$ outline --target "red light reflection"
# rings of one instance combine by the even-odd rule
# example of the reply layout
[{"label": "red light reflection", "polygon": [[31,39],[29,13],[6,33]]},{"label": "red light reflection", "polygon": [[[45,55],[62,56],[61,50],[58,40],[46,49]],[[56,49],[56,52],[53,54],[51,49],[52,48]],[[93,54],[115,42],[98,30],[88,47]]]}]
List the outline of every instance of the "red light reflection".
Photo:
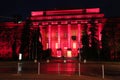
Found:
[{"label": "red light reflection", "polygon": [[41,73],[46,74],[46,73],[49,74],[66,74],[70,75],[75,74],[76,70],[77,66],[76,68],[77,64],[71,63],[66,63],[68,64],[62,63],[55,63],[57,64],[52,63],[48,63],[48,64],[41,65]]}]

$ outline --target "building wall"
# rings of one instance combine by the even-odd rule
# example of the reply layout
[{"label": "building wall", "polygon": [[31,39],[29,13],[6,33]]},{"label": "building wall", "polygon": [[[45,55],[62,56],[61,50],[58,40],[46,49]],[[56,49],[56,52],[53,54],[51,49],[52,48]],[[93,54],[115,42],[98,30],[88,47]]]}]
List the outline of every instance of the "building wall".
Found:
[{"label": "building wall", "polygon": [[[89,8],[87,9],[81,9],[67,10],[63,10],[39,11],[32,11],[31,14],[31,19],[33,23],[34,26],[37,26],[39,24],[41,25],[39,26],[41,31],[42,37],[43,49],[52,49],[52,56],[55,57],[77,57],[79,52],[80,52],[79,49],[83,47],[81,39],[83,34],[85,25],[86,25],[87,29],[87,35],[90,35],[90,28],[93,26],[91,22],[93,17],[95,19],[93,23],[94,23],[97,28],[96,33],[95,33],[97,36],[99,47],[100,49],[101,43],[101,31],[103,27],[104,23],[104,14],[100,13],[100,9],[98,8]],[[89,47],[91,44],[89,39],[89,41]]]},{"label": "building wall", "polygon": [[19,49],[21,44],[21,36],[22,32],[23,24],[18,24],[11,22],[2,22],[4,23],[0,23],[0,59],[7,59],[5,60],[10,59],[14,58],[12,57],[17,57],[18,53],[19,53]]},{"label": "building wall", "polygon": [[[99,49],[103,48],[101,40],[102,39],[102,35],[101,33],[103,28],[106,21],[106,20],[103,13],[101,13],[99,8],[94,8],[90,9],[84,9],[66,10],[40,11],[35,11],[31,12],[31,17],[32,25],[31,31],[33,31],[34,31],[34,29],[39,28],[43,39],[39,40],[41,42],[42,40],[43,50],[51,49],[52,51],[52,52],[51,56],[54,57],[77,57],[79,52],[81,55],[81,53],[79,50],[83,48],[82,38],[83,38],[84,33],[87,33],[88,36],[92,35],[91,34],[90,30],[93,25],[96,27],[96,31],[95,33],[97,41],[98,47]],[[17,45],[17,49],[16,53],[18,57],[19,49],[19,48],[21,44],[20,40],[22,32],[23,26],[24,26],[23,24],[19,24],[13,23],[8,22],[3,25],[3,24],[0,26],[6,26],[5,30],[8,29],[10,29],[7,31],[10,32],[10,36],[11,36],[10,41],[9,41],[4,42],[7,44],[3,45],[3,41],[1,41],[1,45],[0,52],[1,55],[7,54],[11,55],[8,57],[12,58],[12,46],[14,42],[15,38],[12,36],[15,34],[17,35],[17,39],[16,43]],[[0,33],[1,37],[6,36],[6,34],[5,34],[1,34],[4,33],[4,29],[1,29],[2,32]],[[8,43],[6,42],[10,42],[10,44],[10,45],[9,49],[7,48],[4,49],[2,48],[8,46]],[[91,39],[89,38],[89,47],[91,47]],[[19,26],[16,30],[15,25],[18,26]],[[92,22],[91,23],[93,17],[95,20]],[[26,56],[29,56],[29,51],[27,55],[26,53]],[[1,38],[1,40],[3,39],[8,40],[5,38]],[[6,57],[7,59],[7,56],[3,56]],[[9,33],[7,33],[8,36]],[[32,52],[33,54],[35,53],[33,52]],[[2,52],[5,51],[7,52]],[[10,51],[8,50],[10,49]]]}]

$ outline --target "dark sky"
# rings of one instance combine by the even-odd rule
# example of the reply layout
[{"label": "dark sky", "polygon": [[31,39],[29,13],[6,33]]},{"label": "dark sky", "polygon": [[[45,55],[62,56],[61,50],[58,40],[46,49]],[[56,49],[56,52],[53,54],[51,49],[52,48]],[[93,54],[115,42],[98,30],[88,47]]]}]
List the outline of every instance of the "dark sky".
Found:
[{"label": "dark sky", "polygon": [[43,10],[58,9],[72,9],[77,8],[75,9],[82,8],[90,8],[97,7],[101,8],[101,12],[105,14],[105,17],[120,17],[120,4],[119,2],[120,0],[1,0],[0,5],[0,16],[12,17],[14,15],[21,15],[24,20],[27,16],[30,16],[30,12],[36,10]]}]

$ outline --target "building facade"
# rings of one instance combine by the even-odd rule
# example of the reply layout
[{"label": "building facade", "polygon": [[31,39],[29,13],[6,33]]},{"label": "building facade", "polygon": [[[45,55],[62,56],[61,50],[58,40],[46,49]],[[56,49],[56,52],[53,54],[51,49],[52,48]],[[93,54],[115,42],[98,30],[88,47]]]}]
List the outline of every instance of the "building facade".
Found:
[{"label": "building facade", "polygon": [[[105,60],[120,60],[120,36],[119,38],[120,32],[120,18],[104,18],[104,14],[100,12],[100,8],[88,8],[86,9],[82,9],[62,10],[57,10],[37,11],[32,11],[31,14],[30,20],[30,24],[27,24],[26,20],[21,23],[11,22],[0,22],[0,59],[7,59],[5,60],[12,59],[18,59],[18,54],[22,51],[24,60],[25,59],[38,59],[42,56],[49,56],[45,54],[47,53],[51,53],[50,56],[54,57],[63,58],[61,57],[69,58],[78,57],[80,53],[83,59],[84,58],[91,58],[91,59],[95,58]],[[38,54],[41,53],[42,55]]]},{"label": "building facade", "polygon": [[41,42],[42,40],[43,48],[44,50],[49,49],[52,51],[51,54],[52,57],[77,57],[79,52],[80,53],[82,52],[80,51],[83,47],[84,45],[82,39],[84,34],[88,35],[89,37],[88,46],[91,47],[92,45],[92,38],[90,38],[90,35],[92,35],[91,30],[94,26],[96,29],[96,30],[94,34],[96,35],[97,45],[98,48],[102,48],[101,41],[101,32],[103,28],[105,21],[104,14],[100,12],[100,8],[89,8],[85,9],[81,9],[65,10],[57,10],[39,11],[32,11],[31,14],[31,18],[33,26],[34,27],[39,27],[42,37]]}]

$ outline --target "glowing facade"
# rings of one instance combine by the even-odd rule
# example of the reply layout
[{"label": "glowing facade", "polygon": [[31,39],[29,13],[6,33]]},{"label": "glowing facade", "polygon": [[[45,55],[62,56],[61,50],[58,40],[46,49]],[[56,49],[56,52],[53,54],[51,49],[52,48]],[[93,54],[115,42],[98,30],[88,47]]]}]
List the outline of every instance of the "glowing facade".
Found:
[{"label": "glowing facade", "polygon": [[4,22],[0,23],[0,59],[6,59],[7,60],[13,58],[13,55],[16,59],[18,54],[19,53],[19,49],[21,44],[21,37],[23,26],[24,26],[24,22],[20,24],[19,24],[12,22]]},{"label": "glowing facade", "polygon": [[[95,19],[93,23],[97,26],[97,33],[96,33],[98,41],[99,47],[100,48],[102,48],[101,43],[101,33],[104,23],[104,14],[102,13],[100,13],[100,9],[98,8],[89,8],[87,9],[82,9],[64,10],[58,10],[40,11],[32,11],[31,14],[31,19],[34,27],[39,27],[42,35],[42,40],[43,48],[44,50],[49,49],[53,50],[52,51],[52,57],[77,57],[78,55],[78,50],[83,46],[81,41],[84,30],[85,25],[87,25],[87,32],[88,36],[90,34],[90,30],[91,26],[92,26],[90,22],[93,18]],[[91,46],[90,41],[89,39],[89,46]]]}]

